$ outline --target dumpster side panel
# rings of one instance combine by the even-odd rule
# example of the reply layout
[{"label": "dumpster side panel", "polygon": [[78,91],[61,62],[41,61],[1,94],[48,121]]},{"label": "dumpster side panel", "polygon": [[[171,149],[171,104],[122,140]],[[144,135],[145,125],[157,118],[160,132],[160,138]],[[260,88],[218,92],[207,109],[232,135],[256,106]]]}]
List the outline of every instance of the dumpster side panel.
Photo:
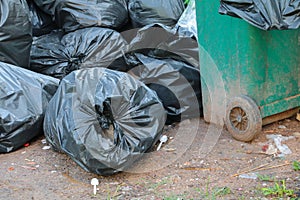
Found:
[{"label": "dumpster side panel", "polygon": [[[226,106],[226,102],[233,97],[243,94],[252,98],[258,106],[261,112],[262,118],[272,115],[300,106],[300,91],[299,87],[300,73],[300,69],[299,65],[300,61],[299,30],[271,31],[264,31],[250,25],[240,19],[218,14],[219,5],[219,1],[201,0],[196,0],[196,8],[200,56],[200,70],[201,74],[204,116],[205,120],[211,122],[215,122],[212,114],[217,118],[221,118],[220,114],[211,113],[220,110],[225,110],[221,106]],[[220,105],[216,110],[211,102],[218,102],[214,105]],[[223,86],[224,93],[220,92]]]}]

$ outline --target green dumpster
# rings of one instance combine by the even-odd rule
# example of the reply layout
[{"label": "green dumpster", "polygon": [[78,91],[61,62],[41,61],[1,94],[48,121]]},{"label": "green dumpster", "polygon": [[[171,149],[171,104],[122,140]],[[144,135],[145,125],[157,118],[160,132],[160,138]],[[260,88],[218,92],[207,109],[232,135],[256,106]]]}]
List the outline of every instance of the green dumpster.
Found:
[{"label": "green dumpster", "polygon": [[220,1],[214,0],[196,0],[196,7],[198,34],[199,49],[200,53],[200,68],[203,100],[204,120],[221,125],[225,124],[228,130],[234,138],[243,141],[251,141],[255,135],[261,131],[262,125],[269,123],[288,117],[298,111],[300,106],[300,30],[280,30],[264,31],[257,28],[240,19],[218,14],[218,10]]}]

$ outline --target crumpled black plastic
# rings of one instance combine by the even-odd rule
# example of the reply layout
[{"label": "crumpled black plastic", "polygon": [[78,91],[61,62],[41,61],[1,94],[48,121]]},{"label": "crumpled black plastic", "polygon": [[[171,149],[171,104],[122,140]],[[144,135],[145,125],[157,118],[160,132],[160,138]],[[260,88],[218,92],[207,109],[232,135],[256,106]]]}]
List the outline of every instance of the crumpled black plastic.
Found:
[{"label": "crumpled black plastic", "polygon": [[129,12],[130,17],[134,27],[143,27],[143,26],[155,23],[159,23],[170,26],[174,26],[177,22],[184,10],[185,9],[184,4],[182,0],[129,0],[128,6]]},{"label": "crumpled black plastic", "polygon": [[178,21],[176,25],[177,32],[181,35],[188,37],[193,37],[197,38],[198,37],[197,32],[196,12],[196,7],[195,0],[190,0],[186,8],[181,16]]},{"label": "crumpled black plastic", "polygon": [[44,12],[52,16],[54,16],[55,12],[55,8],[57,4],[60,0],[33,0],[36,5]]},{"label": "crumpled black plastic", "polygon": [[199,70],[199,53],[198,44],[194,37],[189,37],[185,35],[181,35],[178,31],[178,27],[171,28],[162,24],[151,24],[138,29],[134,29],[122,32],[122,35],[129,45],[127,52],[133,52],[137,50],[150,49],[155,49],[156,55],[159,55],[163,58],[174,58],[178,60],[182,60],[187,62]]},{"label": "crumpled black plastic", "polygon": [[297,29],[300,25],[300,1],[290,0],[277,0],[273,1],[259,0],[221,0],[219,12],[222,14],[226,14],[231,16],[238,17],[243,19],[252,25],[258,28],[265,30],[277,29],[281,30],[288,29]]},{"label": "crumpled black plastic", "polygon": [[108,67],[111,69],[127,72],[144,83],[150,88],[156,92],[162,102],[167,113],[167,119],[166,124],[171,124],[175,122],[179,122],[184,119],[202,116],[202,101],[200,81],[200,70],[187,63],[167,56],[164,58],[159,57],[152,51],[147,51],[142,53],[128,53],[123,57],[118,59]]},{"label": "crumpled black plastic", "polygon": [[61,79],[69,73],[80,68],[93,67],[105,67],[117,58],[121,56],[123,51],[126,51],[127,43],[119,33],[111,29],[96,27],[92,27],[78,30],[65,35],[62,31],[53,32],[47,35],[44,35],[34,39],[31,51],[31,58],[30,69],[33,71],[52,76]]},{"label": "crumpled black plastic", "polygon": [[55,19],[58,26],[62,28],[66,32],[68,32],[83,28],[95,26],[101,27],[105,27],[115,29],[119,29],[127,23],[128,19],[128,13],[126,0],[60,0],[60,3],[56,5],[55,15]]},{"label": "crumpled black plastic", "polygon": [[50,15],[41,10],[34,2],[33,0],[27,0],[30,12],[31,19],[32,25],[32,30],[33,36],[39,36],[50,33],[53,30],[58,29],[58,28]]},{"label": "crumpled black plastic", "polygon": [[47,140],[55,149],[66,153],[78,164],[85,170],[102,175],[110,175],[117,172],[125,170],[153,146],[158,139],[164,126],[166,117],[163,107],[156,94],[142,83],[138,81],[126,73],[119,72],[103,68],[89,68],[75,71],[71,73],[62,80],[56,93],[50,102],[45,117],[44,126],[44,130]]},{"label": "crumpled black plastic", "polygon": [[45,1],[41,0],[35,0],[36,4],[45,12],[53,16],[56,22],[56,24],[66,32],[69,32],[83,28],[92,27],[103,27],[115,29],[119,29],[127,23],[128,19],[127,0],[62,0],[49,0]]},{"label": "crumpled black plastic", "polygon": [[47,76],[43,75],[15,66],[1,62],[0,63],[0,152],[3,153],[10,152],[19,148],[39,134],[43,133],[42,126],[44,114],[49,101],[54,94],[58,86],[60,80]]},{"label": "crumpled black plastic", "polygon": [[0,2],[0,61],[27,68],[29,65],[31,42],[32,44],[32,28],[29,10],[26,0],[4,0]]},{"label": "crumpled black plastic", "polygon": [[125,72],[133,73],[135,77],[143,82],[156,91],[168,113],[167,124],[180,121],[187,118],[202,116],[202,95],[201,93],[198,50],[198,44],[195,39],[188,37],[183,37],[177,34],[177,28],[170,28],[161,24],[152,24],[137,30],[128,31],[123,33],[123,37],[128,41],[129,45],[128,52],[121,57],[115,60],[108,68]]}]

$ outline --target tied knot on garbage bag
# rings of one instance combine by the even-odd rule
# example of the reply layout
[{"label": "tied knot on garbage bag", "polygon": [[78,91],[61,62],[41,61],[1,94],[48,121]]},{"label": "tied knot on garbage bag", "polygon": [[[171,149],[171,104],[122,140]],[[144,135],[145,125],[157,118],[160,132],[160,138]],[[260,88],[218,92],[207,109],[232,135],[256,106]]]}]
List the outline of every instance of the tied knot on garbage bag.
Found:
[{"label": "tied knot on garbage bag", "polygon": [[108,175],[125,170],[146,152],[149,151],[158,140],[162,132],[166,119],[166,114],[160,101],[156,94],[142,83],[126,73],[114,71],[103,68],[89,68],[77,70],[71,73],[62,80],[58,89],[51,101],[47,110],[44,123],[44,130],[47,140],[55,149],[66,153],[78,164],[85,170],[102,175]]},{"label": "tied knot on garbage bag", "polygon": [[80,55],[76,55],[76,57],[71,57],[67,59],[67,63],[68,63],[67,67],[65,69],[65,73],[66,75],[70,73],[75,70],[80,69],[80,65],[84,62],[85,55],[82,53],[78,54]]},{"label": "tied knot on garbage bag", "polygon": [[95,108],[97,112],[97,118],[99,122],[102,129],[109,129],[111,125],[112,125],[115,130],[116,127],[114,125],[114,119],[112,111],[110,105],[110,103],[106,101],[103,102],[103,107],[96,105]]}]

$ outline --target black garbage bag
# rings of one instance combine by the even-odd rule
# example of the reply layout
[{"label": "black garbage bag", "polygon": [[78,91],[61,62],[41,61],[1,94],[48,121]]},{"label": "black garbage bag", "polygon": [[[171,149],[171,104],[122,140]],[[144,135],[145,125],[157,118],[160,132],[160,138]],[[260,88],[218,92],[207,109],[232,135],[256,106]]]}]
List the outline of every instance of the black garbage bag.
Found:
[{"label": "black garbage bag", "polygon": [[61,82],[57,92],[52,99],[47,110],[44,123],[44,130],[46,137],[49,142],[55,149],[66,153],[78,164],[85,170],[102,175],[109,175],[126,169],[152,147],[158,139],[163,129],[166,117],[163,107],[156,94],[142,83],[136,80],[128,74],[103,68],[90,68],[75,71],[64,78]]},{"label": "black garbage bag", "polygon": [[30,21],[30,17],[29,10],[26,0],[9,0],[5,1],[0,1],[0,61],[8,63],[26,68],[29,66],[29,59],[30,51],[32,40],[32,26]]},{"label": "black garbage bag", "polygon": [[61,28],[66,32],[77,30],[81,28],[92,27],[92,26],[105,27],[115,29],[119,29],[127,23],[128,19],[128,13],[126,0],[60,0],[60,3],[57,4],[55,11],[55,18],[57,25]]},{"label": "black garbage bag", "polygon": [[68,32],[83,28],[95,26],[110,28],[115,29],[119,29],[127,23],[128,19],[128,13],[126,0],[60,0],[60,2],[57,6],[55,12],[55,18],[56,22],[64,31]]},{"label": "black garbage bag", "polygon": [[162,101],[168,114],[167,124],[189,118],[198,116],[202,116],[202,99],[200,83],[199,60],[198,42],[194,39],[189,37],[184,37],[177,34],[177,29],[167,27],[161,24],[152,24],[144,27],[138,30],[131,30],[122,33],[123,37],[130,43],[128,53],[113,62],[108,68],[125,72],[133,73],[135,77],[146,84],[156,92]]},{"label": "black garbage bag", "polygon": [[134,29],[122,32],[122,35],[129,45],[127,52],[132,52],[141,50],[146,49],[155,49],[156,56],[159,56],[163,58],[173,58],[187,62],[199,70],[199,53],[198,44],[194,37],[187,37],[189,36],[179,34],[176,27],[172,28],[161,24],[150,24],[150,25],[143,27],[139,29]]},{"label": "black garbage bag", "polygon": [[119,29],[127,23],[128,19],[127,0],[46,0],[48,1],[40,0],[34,0],[37,5],[45,12],[51,15],[55,20],[58,26],[67,32],[77,30],[81,28],[94,27],[105,27],[115,29]]},{"label": "black garbage bag", "polygon": [[195,0],[190,0],[186,8],[176,24],[176,28],[179,34],[188,37],[193,37],[197,38],[197,31],[196,12],[196,7]]},{"label": "black garbage bag", "polygon": [[39,134],[43,133],[42,127],[44,114],[48,103],[54,94],[59,84],[59,80],[54,78],[36,73],[25,69],[1,62],[0,63],[0,153],[10,152],[22,146]]},{"label": "black garbage bag", "polygon": [[50,33],[53,30],[58,29],[58,28],[50,15],[42,11],[33,1],[34,0],[27,0],[28,5],[29,7],[32,25],[32,30],[33,36],[39,36]]},{"label": "black garbage bag", "polygon": [[185,9],[184,4],[182,0],[129,0],[128,8],[129,10],[129,14],[134,27],[143,27],[143,26],[155,23],[159,23],[170,26],[174,26],[177,22],[184,10]]},{"label": "black garbage bag", "polygon": [[127,43],[119,33],[111,29],[96,27],[81,29],[64,35],[62,31],[53,32],[47,35],[44,35],[34,39],[31,51],[31,57],[30,70],[58,78],[62,78],[72,71],[82,68],[93,67],[105,67],[117,58],[121,56],[123,51],[126,51]]},{"label": "black garbage bag", "polygon": [[123,57],[118,59],[108,67],[111,69],[127,72],[144,83],[150,88],[155,91],[161,100],[167,113],[167,119],[166,124],[170,124],[174,122],[179,122],[184,119],[202,116],[202,100],[200,82],[200,74],[199,70],[185,62],[175,59],[170,56],[166,56],[165,58],[159,58],[152,50],[141,53],[128,53]]},{"label": "black garbage bag", "polygon": [[290,0],[278,0],[274,1],[254,0],[221,0],[219,13],[241,18],[256,27],[265,30],[277,29],[281,30],[288,29],[297,29],[300,25],[300,1]]}]

